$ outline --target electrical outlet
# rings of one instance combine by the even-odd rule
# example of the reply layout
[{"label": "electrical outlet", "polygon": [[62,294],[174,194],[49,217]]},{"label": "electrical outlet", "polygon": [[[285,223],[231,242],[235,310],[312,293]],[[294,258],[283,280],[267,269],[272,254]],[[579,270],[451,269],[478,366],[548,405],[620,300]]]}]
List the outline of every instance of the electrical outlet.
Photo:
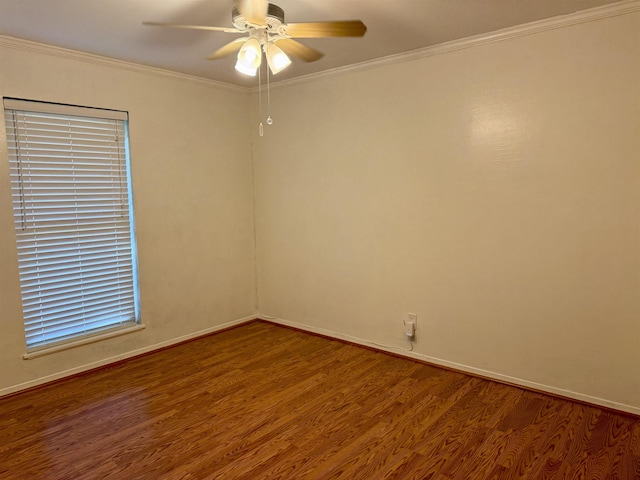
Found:
[{"label": "electrical outlet", "polygon": [[415,335],[415,325],[409,321],[408,320],[405,324],[405,334],[409,339],[413,339]]},{"label": "electrical outlet", "polygon": [[409,339],[413,339],[415,336],[415,331],[417,327],[417,314],[409,312],[407,313],[404,321],[405,329],[405,334]]}]

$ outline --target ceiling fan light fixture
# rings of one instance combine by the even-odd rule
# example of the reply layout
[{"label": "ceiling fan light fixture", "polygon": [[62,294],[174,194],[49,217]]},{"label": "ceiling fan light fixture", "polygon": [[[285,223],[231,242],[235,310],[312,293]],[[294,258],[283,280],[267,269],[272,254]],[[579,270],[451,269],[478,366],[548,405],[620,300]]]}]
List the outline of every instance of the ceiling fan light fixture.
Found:
[{"label": "ceiling fan light fixture", "polygon": [[236,70],[246,75],[255,76],[261,62],[262,55],[260,43],[256,38],[252,37],[245,42],[238,53],[237,60],[235,67]]},{"label": "ceiling fan light fixture", "polygon": [[267,62],[271,71],[274,75],[278,73],[288,67],[291,63],[290,58],[286,55],[284,51],[274,44],[270,44],[267,48],[266,56],[267,58]]}]

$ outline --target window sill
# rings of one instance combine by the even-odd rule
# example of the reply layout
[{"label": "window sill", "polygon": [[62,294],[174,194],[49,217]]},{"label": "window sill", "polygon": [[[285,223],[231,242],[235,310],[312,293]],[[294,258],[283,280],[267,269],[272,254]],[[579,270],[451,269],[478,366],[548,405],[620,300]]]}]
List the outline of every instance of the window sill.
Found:
[{"label": "window sill", "polygon": [[65,350],[88,344],[119,336],[145,329],[145,325],[135,325],[135,326],[117,330],[111,331],[107,333],[86,337],[79,340],[33,351],[24,354],[22,359],[28,360],[55,353]]}]

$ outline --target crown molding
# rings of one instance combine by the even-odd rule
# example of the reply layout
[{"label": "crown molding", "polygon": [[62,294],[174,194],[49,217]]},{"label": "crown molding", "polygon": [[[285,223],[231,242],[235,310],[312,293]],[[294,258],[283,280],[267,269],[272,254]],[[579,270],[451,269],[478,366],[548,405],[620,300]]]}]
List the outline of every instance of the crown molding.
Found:
[{"label": "crown molding", "polygon": [[[619,2],[524,24],[495,31],[435,45],[359,63],[272,83],[271,89],[283,88],[300,83],[305,83],[327,77],[352,73],[369,69],[417,60],[428,57],[476,47],[520,37],[527,36],[623,15],[635,13],[640,11],[640,0],[624,0]],[[253,93],[257,92],[258,87],[250,88]]]},{"label": "crown molding", "polygon": [[0,47],[2,47],[34,53],[70,59],[92,64],[142,73],[151,74],[167,78],[181,79],[231,91],[238,93],[247,93],[251,90],[246,87],[238,86],[197,76],[185,74],[168,70],[102,56],[45,44],[9,36],[0,35]]}]

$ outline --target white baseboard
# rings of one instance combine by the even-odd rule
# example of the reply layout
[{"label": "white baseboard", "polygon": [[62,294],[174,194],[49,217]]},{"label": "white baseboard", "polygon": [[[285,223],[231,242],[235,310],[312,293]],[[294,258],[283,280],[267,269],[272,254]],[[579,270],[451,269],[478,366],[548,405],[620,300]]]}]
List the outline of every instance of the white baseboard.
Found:
[{"label": "white baseboard", "polygon": [[531,389],[612,409],[633,414],[640,415],[640,407],[625,404],[564,389],[490,371],[414,352],[403,348],[380,344],[364,339],[348,335],[338,332],[315,327],[287,320],[266,315],[258,315],[258,318],[274,323],[295,328],[304,331],[310,332],[364,346],[413,359],[467,373]]},{"label": "white baseboard", "polygon": [[0,389],[0,397],[11,394],[84,372],[90,370],[104,366],[143,354],[152,352],[156,350],[174,345],[219,331],[251,321],[260,318],[256,315],[252,315],[216,326],[145,347],[118,355],[102,359],[98,361],[76,367],[2,389]]}]

